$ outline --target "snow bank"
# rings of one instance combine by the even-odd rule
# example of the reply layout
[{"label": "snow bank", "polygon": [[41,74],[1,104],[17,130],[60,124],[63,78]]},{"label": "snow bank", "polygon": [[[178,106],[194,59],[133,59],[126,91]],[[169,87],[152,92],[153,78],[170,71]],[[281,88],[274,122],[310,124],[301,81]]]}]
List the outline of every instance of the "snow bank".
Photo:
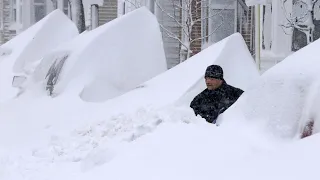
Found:
[{"label": "snow bank", "polygon": [[[116,101],[123,102],[120,108],[131,109],[134,107],[138,107],[151,105],[155,107],[162,107],[171,104],[189,106],[189,104],[196,94],[205,89],[204,73],[208,65],[219,64],[224,68],[225,74],[225,80],[230,84],[236,86],[245,90],[259,77],[259,73],[251,56],[241,35],[237,33],[228,37],[206,49],[184,62],[146,82],[136,89],[118,98]],[[140,100],[138,101],[131,101],[133,97]],[[232,49],[233,53],[230,53]]]},{"label": "snow bank", "polygon": [[[116,122],[116,127],[134,126],[137,121],[130,116],[133,114],[140,113],[141,109],[152,110],[174,104],[178,101],[182,102],[186,93],[203,82],[204,72],[207,66],[215,62],[220,62],[220,64],[226,68],[226,80],[236,84],[237,79],[244,81],[238,84],[241,88],[245,89],[255,77],[259,74],[254,65],[250,55],[244,56],[248,53],[243,40],[239,34],[235,34],[216,44],[181,64],[157,76],[143,84],[138,88],[118,97],[109,100],[104,103],[86,103],[77,97],[71,87],[67,90],[71,93],[64,93],[54,99],[43,96],[30,97],[25,99],[21,96],[15,101],[9,102],[0,107],[1,112],[0,115],[7,121],[19,123],[24,122],[28,124],[26,130],[23,125],[20,131],[30,135],[24,138],[36,138],[38,134],[31,133],[27,133],[28,131],[35,132],[42,131],[42,127],[51,127],[52,132],[68,132],[78,126],[95,126],[101,119],[112,124]],[[69,44],[84,44],[84,47],[80,46],[72,51],[72,46],[63,47],[50,55],[46,56],[37,70],[34,74],[34,78],[45,77],[40,75],[43,69],[47,69],[42,72],[47,72],[49,67],[46,60],[53,60],[48,57],[63,57],[66,53],[70,53],[70,59],[74,55],[74,62],[69,61],[70,66],[78,62],[76,58],[81,53],[87,53],[88,56],[93,54],[81,50],[88,46],[82,41],[81,37],[90,39],[89,33],[83,34]],[[233,57],[227,54],[229,46],[234,46],[239,46]],[[238,70],[230,71],[226,64],[238,66]],[[11,142],[23,143],[29,141],[25,140],[21,141],[19,136]],[[14,127],[10,128],[7,127],[1,132],[9,134]],[[191,116],[195,116],[189,107],[187,108]],[[245,64],[242,65],[235,63],[231,64],[232,60]],[[149,123],[156,123],[159,118],[155,117],[155,122],[151,121]],[[231,76],[231,74],[239,71],[238,75]],[[240,57],[244,57],[240,59],[234,59],[234,57]],[[67,119],[60,116],[62,115],[67,116]],[[83,63],[88,59],[84,57]],[[154,126],[147,128],[153,130]],[[247,76],[252,72],[252,77]],[[142,120],[139,116],[136,120]],[[121,121],[119,118],[125,116]],[[190,106],[187,102],[185,105]],[[65,63],[68,63],[69,58]],[[246,69],[240,70],[245,67]]]},{"label": "snow bank", "polygon": [[[49,98],[45,96],[40,96],[24,98],[21,96],[14,101],[8,102],[0,106],[0,114],[1,124],[9,124],[0,127],[0,143],[7,147],[16,146],[16,144],[28,146],[33,146],[33,139],[37,139],[36,144],[43,144],[54,135],[64,133],[69,133],[75,129],[84,129],[81,127],[101,127],[106,128],[98,133],[103,133],[105,137],[110,137],[109,131],[117,133],[123,131],[133,134],[134,137],[140,136],[146,132],[135,132],[136,128],[143,127],[147,132],[152,131],[156,128],[159,121],[161,122],[167,118],[164,114],[161,118],[156,112],[155,114],[149,113],[173,104],[178,101],[182,102],[183,96],[203,81],[203,75],[207,66],[217,61],[224,66],[222,61],[228,61],[226,54],[229,46],[233,44],[246,46],[242,38],[239,34],[235,34],[212,46],[185,62],[159,75],[143,84],[138,88],[118,97],[109,100],[104,103],[88,103],[84,102],[76,96],[72,88],[68,88],[70,93],[64,93],[56,98]],[[248,61],[247,69],[239,70],[239,72],[246,72],[234,76],[230,76],[231,72],[227,72],[228,68],[226,66],[226,79],[235,83],[236,78],[243,79],[243,84],[240,83],[241,88],[245,88],[255,78],[253,74],[259,74],[254,65],[250,66],[253,61],[250,56],[245,57],[246,51],[241,52],[241,47],[233,54],[244,57],[238,61],[244,63]],[[189,107],[186,108],[187,118],[174,115],[179,121],[182,119],[195,118],[194,114]],[[10,141],[5,140],[5,136],[11,136]],[[247,77],[246,73],[253,73],[252,77]],[[42,132],[41,138],[38,138],[40,132]],[[41,64],[37,67],[45,68]],[[29,134],[22,138],[22,134]],[[206,123],[202,118],[200,122]],[[53,57],[60,54],[52,54]],[[19,128],[14,124],[20,124]],[[74,51],[70,51],[71,56]],[[144,118],[141,114],[146,114]],[[175,108],[174,113],[178,112]],[[58,51],[62,53],[67,51]],[[84,34],[79,36],[85,37]],[[101,123],[106,125],[101,126]],[[189,106],[187,102],[186,106]]]},{"label": "snow bank", "polygon": [[[59,10],[55,10],[48,15],[44,20],[42,27],[36,34],[36,35],[20,55],[16,60],[15,64],[13,68],[14,72],[18,72],[17,73],[29,70],[27,66],[33,63],[43,57],[46,53],[59,45],[63,42],[70,40],[79,34],[77,28],[67,16],[65,16],[63,12]],[[38,50],[41,48],[41,51]]]},{"label": "snow bank", "polygon": [[[59,94],[65,90],[68,84],[72,81],[77,81],[77,85],[80,89],[80,96],[83,100],[93,102],[102,102],[114,97],[122,94],[134,88],[153,77],[166,70],[166,63],[159,26],[155,17],[144,7],[117,19],[89,32],[83,34],[65,46],[53,51],[47,55],[35,73],[35,82],[40,82],[46,80],[45,84],[47,85],[51,83],[54,87],[53,94]],[[60,61],[61,67],[61,72],[56,74],[51,73],[47,74],[51,65],[58,66]],[[55,82],[50,82],[50,75],[55,76]]]},{"label": "snow bank", "polygon": [[0,93],[0,102],[4,99],[12,98],[17,94],[17,90],[11,87],[12,81],[14,75],[19,75],[28,76],[33,73],[34,69],[39,63],[44,54],[45,54],[60,44],[69,40],[73,38],[78,35],[78,31],[73,22],[59,10],[55,10],[49,14],[44,18],[40,21],[11,40],[0,47],[0,50],[2,55],[0,58],[0,74],[1,72],[0,79],[1,86]]},{"label": "snow bank", "polygon": [[[235,33],[235,34],[225,39],[227,41],[219,55],[216,59],[213,58],[216,51],[213,46],[208,49],[208,51],[203,52],[207,54],[201,54],[195,57],[195,61],[201,61],[202,59],[206,59],[211,60],[211,64],[218,64],[223,68],[224,72],[224,78],[228,84],[239,88],[245,91],[249,87],[256,81],[257,81],[260,75],[259,71],[256,67],[255,63],[242,37],[239,33]],[[204,74],[206,67],[201,68],[202,73],[197,75],[197,80],[184,96],[177,102],[177,105],[189,105],[192,100],[195,96],[206,88],[204,78]]]},{"label": "snow bank", "polygon": [[287,138],[292,138],[296,136],[301,136],[302,130],[310,121],[315,122],[315,132],[319,132],[320,123],[319,120],[320,116],[319,111],[319,84],[320,80],[319,78],[320,64],[317,55],[320,45],[320,41],[318,40],[288,57],[283,61],[264,73],[260,79],[255,85],[248,89],[246,93],[239,100],[236,104],[238,112],[243,112],[244,117],[250,121],[260,123],[264,129],[276,136]]},{"label": "snow bank", "polygon": [[[216,128],[213,126],[204,125],[172,124],[164,124],[158,127],[156,131],[145,136],[132,143],[128,148],[129,150],[125,152],[108,162],[88,172],[78,174],[74,179],[85,180],[94,178],[96,180],[108,178],[121,180],[132,179],[146,180],[151,179],[158,180],[162,179],[173,180],[177,179],[192,180],[196,179],[203,180],[221,179],[226,180],[242,179],[253,180],[267,180],[271,179],[276,180],[291,179],[295,180],[304,179],[317,180],[319,176],[317,169],[317,164],[320,160],[318,153],[319,145],[319,135],[303,141],[287,144],[280,144],[272,139],[267,138],[258,132],[244,126],[237,122],[235,127],[228,128],[222,127]],[[55,179],[59,179],[58,175]]]},{"label": "snow bank", "polygon": [[[309,179],[318,179],[315,163],[319,162],[317,136],[312,137],[296,143],[285,144],[277,139],[270,137],[251,123],[241,121],[242,115],[231,110],[226,111],[231,123],[226,123],[218,127],[208,124],[205,120],[195,117],[190,108],[180,107],[170,108],[169,104],[178,104],[187,106],[193,92],[199,92],[204,88],[203,75],[207,66],[214,63],[221,64],[225,68],[226,79],[229,83],[246,90],[240,101],[248,100],[249,104],[267,97],[277,98],[265,93],[259,94],[261,90],[252,93],[258,86],[259,74],[252,60],[240,35],[235,34],[212,46],[185,62],[163,73],[144,83],[136,89],[120,96],[109,100],[103,103],[87,103],[76,97],[72,88],[66,88],[71,93],[63,93],[56,98],[42,97],[27,99],[20,97],[15,100],[0,105],[0,178],[17,180],[32,179],[77,179],[81,180],[110,178],[115,179],[204,179],[224,179],[228,180],[239,179],[255,180],[260,179],[302,179],[304,176]],[[76,52],[69,45],[70,49],[64,49],[53,55],[62,57]],[[242,102],[234,105],[232,110],[238,110],[241,105],[249,105]],[[318,92],[316,87],[314,92],[307,93],[311,97]],[[289,74],[293,72],[284,72],[279,68],[279,74]],[[268,73],[273,77],[272,68]],[[270,107],[267,101],[265,110]],[[267,93],[279,93],[275,90]],[[313,107],[317,104],[309,104]],[[85,38],[85,34],[80,35]]]}]

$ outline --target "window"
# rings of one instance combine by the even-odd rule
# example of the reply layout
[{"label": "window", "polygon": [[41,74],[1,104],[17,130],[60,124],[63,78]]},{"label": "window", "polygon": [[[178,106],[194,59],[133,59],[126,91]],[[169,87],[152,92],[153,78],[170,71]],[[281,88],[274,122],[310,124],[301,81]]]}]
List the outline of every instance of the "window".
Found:
[{"label": "window", "polygon": [[68,5],[69,7],[68,0],[63,0],[63,11],[67,16],[69,11],[68,9],[69,9]]},{"label": "window", "polygon": [[22,5],[23,1],[21,0],[20,1],[20,5],[19,9],[20,7],[19,16],[19,20],[20,18],[19,22],[20,21],[19,23],[22,23]]},{"label": "window", "polygon": [[4,29],[3,28],[3,24],[2,17],[3,17],[1,13],[0,15],[0,30]]},{"label": "window", "polygon": [[314,17],[315,19],[313,20],[320,20],[320,1],[317,1],[314,6]]},{"label": "window", "polygon": [[16,22],[17,20],[17,7],[16,0],[12,0],[11,3],[11,13],[10,11],[11,15],[11,22]]},{"label": "window", "polygon": [[46,16],[46,4],[45,0],[34,0],[34,21],[37,22],[42,19],[42,18]]},{"label": "window", "polygon": [[208,20],[208,35],[210,35],[208,38],[209,43],[215,43],[229,36],[235,32],[235,21],[236,23],[235,14],[235,6],[234,1],[230,0],[216,0],[218,1],[211,2],[209,5],[210,8],[208,14],[210,18]]},{"label": "window", "polygon": [[[0,30],[2,30],[3,29],[3,11],[2,10],[0,10]],[[2,8],[2,6],[0,5],[0,8]],[[0,39],[0,41],[2,40]],[[0,37],[0,38],[2,38]],[[1,42],[0,43],[1,43]]]}]

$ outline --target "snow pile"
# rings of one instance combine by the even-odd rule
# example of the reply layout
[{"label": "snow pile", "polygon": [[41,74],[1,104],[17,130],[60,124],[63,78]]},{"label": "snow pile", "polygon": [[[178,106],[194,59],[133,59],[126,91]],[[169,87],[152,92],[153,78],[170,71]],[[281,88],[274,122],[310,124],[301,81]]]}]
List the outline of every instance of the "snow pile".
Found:
[{"label": "snow pile", "polygon": [[[165,179],[172,180],[181,179],[188,180],[194,179],[205,180],[219,179],[232,180],[237,179],[260,180],[307,179],[318,180],[317,164],[320,160],[319,149],[319,134],[297,142],[270,137],[257,126],[274,125],[275,117],[286,117],[277,119],[280,127],[289,122],[287,118],[295,108],[308,117],[317,117],[318,87],[317,73],[319,66],[313,51],[319,47],[318,41],[301,50],[267,72],[259,79],[259,75],[240,35],[235,34],[205,50],[192,58],[144,83],[136,89],[125,94],[102,103],[86,103],[76,96],[73,87],[65,88],[66,92],[55,98],[41,96],[24,98],[20,97],[0,105],[0,179],[12,180],[39,179],[77,179],[81,180],[96,179]],[[218,127],[207,123],[203,119],[196,117],[190,108],[186,108],[193,94],[199,92],[204,88],[203,75],[206,67],[212,63],[222,65],[225,70],[227,82],[246,91],[240,99],[224,116],[225,123]],[[57,53],[61,58],[73,56],[73,52],[82,52],[71,48]],[[171,107],[176,104],[183,105],[180,107]],[[299,102],[305,105],[301,110]],[[72,80],[73,85],[79,82]]]},{"label": "snow pile", "polygon": [[13,97],[17,95],[17,90],[11,87],[14,75],[24,76],[28,77],[33,73],[34,69],[39,63],[44,54],[62,43],[72,39],[73,38],[78,35],[78,31],[73,22],[59,10],[55,10],[49,14],[44,18],[40,21],[11,40],[0,47],[1,56],[0,57],[0,84],[1,87],[0,92],[0,102]]},{"label": "snow pile", "polygon": [[[216,44],[181,64],[163,73],[144,83],[140,87],[125,94],[102,103],[88,103],[81,100],[77,95],[72,87],[78,81],[74,80],[65,92],[55,98],[44,96],[30,96],[26,94],[6,103],[0,104],[0,144],[1,148],[0,153],[0,176],[6,179],[58,179],[77,176],[108,164],[126,152],[131,145],[130,144],[151,133],[161,125],[166,123],[191,124],[207,124],[202,118],[196,117],[190,108],[170,106],[178,102],[184,102],[184,94],[189,93],[195,89],[202,90],[197,86],[203,82],[203,75],[207,66],[216,62],[222,65],[226,70],[226,79],[232,83],[236,84],[245,89],[259,74],[254,65],[250,65],[253,61],[248,53],[242,38],[238,33]],[[56,50],[57,54],[52,53],[52,57],[62,57],[67,54],[71,58],[75,52],[81,52],[75,48],[64,46]],[[229,47],[239,46],[233,56],[228,55]],[[82,38],[90,37],[90,31],[74,39],[79,43]],[[226,66],[238,66],[237,70],[233,71]],[[242,72],[235,76],[231,76],[232,72]],[[49,67],[38,65],[40,67],[49,69]],[[77,46],[81,49],[88,46]],[[244,81],[239,83],[236,79]],[[35,73],[35,77],[40,74]],[[253,76],[251,80],[250,74]]]},{"label": "snow pile", "polygon": [[[115,102],[120,102],[121,106],[121,109],[134,109],[131,107],[153,106],[151,107],[158,108],[173,104],[180,105],[186,105],[188,106],[194,96],[198,93],[205,89],[204,74],[207,66],[214,64],[219,64],[224,68],[225,74],[225,80],[230,84],[246,90],[249,86],[259,78],[259,73],[241,35],[236,33],[215,44],[192,57],[186,61],[144,83],[137,89],[123,95],[116,99]],[[114,110],[118,109],[114,102],[110,102],[115,106]],[[131,98],[138,99],[138,101],[132,101]],[[238,51],[234,51],[235,46]],[[235,52],[230,53],[231,50]]]},{"label": "snow pile", "polygon": [[[249,87],[256,81],[258,80],[260,76],[259,72],[251,55],[242,37],[238,32],[224,39],[224,41],[227,41],[222,50],[217,58],[214,58],[214,54],[218,50],[214,47],[209,47],[207,51],[205,49],[202,53],[195,57],[195,63],[203,59],[207,59],[207,57],[212,57],[207,60],[211,60],[211,64],[218,64],[223,68],[224,72],[224,78],[228,84],[239,88],[245,91]],[[204,74],[206,66],[201,67],[202,72],[201,72],[193,77],[197,77],[197,81],[193,83],[192,82],[193,86],[189,88],[187,93],[184,94],[176,104],[179,105],[189,105],[192,100],[195,96],[206,88],[204,78]]]},{"label": "snow pile", "polygon": [[[66,42],[72,39],[78,35],[78,31],[76,27],[68,17],[64,15],[64,13],[58,9],[57,9],[45,17],[41,30],[36,33],[36,35],[16,60],[13,70],[18,73],[28,71],[28,65],[36,62],[34,61],[39,61],[46,53],[59,45],[64,42]],[[55,29],[58,28],[59,30]]]},{"label": "snow pile", "polygon": [[[248,89],[246,93],[239,100],[236,104],[238,110],[243,112],[244,117],[248,120],[259,123],[275,136],[286,138],[300,137],[303,129],[310,121],[315,123],[315,129],[314,133],[319,132],[320,128],[319,113],[319,93],[320,89],[319,85],[320,81],[319,77],[320,66],[319,59],[317,56],[317,52],[320,46],[320,41],[318,40],[288,57],[283,61],[264,73],[259,81],[257,81],[255,85]],[[231,112],[232,114],[236,112]]]},{"label": "snow pile", "polygon": [[[174,124],[170,123],[159,126],[156,131],[143,137],[132,143],[127,147],[128,151],[122,152],[120,157],[120,155],[90,171],[85,173],[81,173],[73,177],[80,180],[109,178],[122,180],[129,179],[137,179],[141,180],[154,179],[166,179],[170,180],[179,179],[184,179],[188,180],[199,179],[203,180],[220,179],[228,180],[241,179],[255,180],[258,179],[265,180],[272,179],[276,180],[289,179],[307,179],[316,180],[320,178],[317,169],[317,163],[320,159],[318,154],[319,144],[319,135],[299,142],[284,143],[271,138],[251,127],[247,124],[236,123],[231,127],[219,127],[197,124],[182,124],[178,123]],[[102,155],[95,154],[102,159]]]},{"label": "snow pile", "polygon": [[35,83],[43,83],[52,86],[52,94],[59,94],[65,90],[70,83],[76,82],[78,90],[71,90],[77,92],[84,101],[95,102],[102,102],[122,94],[137,87],[138,85],[163,72],[166,70],[166,61],[159,26],[155,17],[145,8],[141,8],[89,32],[82,34],[73,41],[46,55],[44,59],[34,75]]}]

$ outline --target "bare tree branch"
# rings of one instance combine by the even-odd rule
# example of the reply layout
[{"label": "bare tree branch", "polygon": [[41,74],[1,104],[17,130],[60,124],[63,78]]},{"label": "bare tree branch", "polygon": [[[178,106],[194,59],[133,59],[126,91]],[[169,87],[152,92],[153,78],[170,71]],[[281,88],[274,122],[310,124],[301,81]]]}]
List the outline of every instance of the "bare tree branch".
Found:
[{"label": "bare tree branch", "polygon": [[[164,26],[163,22],[159,22],[160,27],[167,37],[177,40],[183,48],[187,50],[187,58],[190,57],[191,52],[191,45],[196,41],[205,39],[213,35],[224,23],[224,19],[222,14],[224,10],[234,5],[233,1],[224,5],[219,9],[215,9],[215,7],[210,5],[207,0],[166,0],[169,2],[165,2],[162,0],[155,0],[153,1],[159,12],[171,20],[169,22],[175,24],[173,29],[178,26],[179,30],[172,30],[170,26]],[[216,16],[221,17],[221,23],[213,30],[207,34],[201,34],[198,32],[192,32],[196,30],[194,26],[200,22],[207,21]],[[134,0],[124,0],[131,4],[136,8],[141,7],[141,4],[137,4]],[[211,13],[204,15],[201,13],[203,11],[208,11]],[[169,6],[170,10],[164,9]],[[167,3],[165,7],[163,3]]]},{"label": "bare tree branch", "polygon": [[182,27],[182,29],[185,35],[189,36],[183,27],[184,27],[177,19],[176,17],[175,19],[175,17],[171,15],[162,8],[159,3],[158,0],[155,0],[155,3],[163,13],[164,13],[170,18],[176,22],[178,26]]},{"label": "bare tree branch", "polygon": [[[233,3],[231,3],[225,6],[225,7],[221,9],[216,13],[212,14],[212,15],[201,18],[196,21],[202,21],[208,19],[210,19],[218,15],[221,15],[222,12],[226,10],[226,8],[231,7],[229,6],[233,5]],[[209,10],[213,11],[216,9],[210,9]]]},{"label": "bare tree branch", "polygon": [[135,7],[135,8],[139,8],[141,6],[139,5],[138,5],[128,0],[124,1],[127,2]]},{"label": "bare tree branch", "polygon": [[[309,14],[310,13],[308,9],[302,16],[296,17],[292,17],[291,13],[289,13],[287,11],[285,7],[285,2],[286,4],[287,0],[283,0],[282,3],[282,8],[284,12],[285,17],[287,22],[288,23],[284,25],[280,25],[286,34],[287,34],[283,28],[295,28],[301,31],[308,31],[311,29],[307,27],[300,27],[305,24],[304,23],[303,19],[305,19]],[[313,9],[315,4],[315,3],[319,0],[312,0],[313,5]],[[300,2],[305,3],[304,1],[299,0],[296,2]],[[289,14],[289,16],[287,15]]]},{"label": "bare tree branch", "polygon": [[164,30],[165,30],[165,34],[166,33],[168,37],[175,39],[178,41],[180,41],[178,42],[188,50],[190,49],[182,42],[180,38],[179,38],[173,33],[166,28],[162,25],[160,23],[160,27]]},{"label": "bare tree branch", "polygon": [[222,19],[220,24],[209,34],[200,38],[193,39],[190,43],[193,43],[194,41],[201,40],[207,38],[211,36],[223,25],[224,17],[220,15],[220,16]]}]

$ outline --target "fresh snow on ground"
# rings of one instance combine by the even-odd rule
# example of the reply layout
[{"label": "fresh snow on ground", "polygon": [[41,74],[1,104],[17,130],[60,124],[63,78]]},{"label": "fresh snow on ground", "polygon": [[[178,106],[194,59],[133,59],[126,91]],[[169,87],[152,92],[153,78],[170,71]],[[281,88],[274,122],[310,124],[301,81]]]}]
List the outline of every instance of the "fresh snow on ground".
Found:
[{"label": "fresh snow on ground", "polygon": [[[317,52],[320,46],[319,40],[292,55],[260,76],[240,34],[235,34],[215,44],[181,64],[164,72],[159,72],[145,82],[139,84],[133,90],[97,103],[84,101],[81,95],[85,82],[89,82],[86,76],[93,72],[94,67],[86,67],[83,58],[88,57],[89,43],[82,46],[77,44],[85,38],[89,42],[95,42],[97,36],[105,30],[112,29],[123,21],[119,19],[104,27],[81,35],[74,40],[48,53],[33,75],[35,82],[41,82],[50,66],[48,57],[56,55],[60,57],[67,53],[72,61],[66,67],[59,80],[67,82],[57,96],[52,97],[43,93],[43,86],[28,86],[27,91],[17,98],[0,102],[0,180],[36,180],[77,179],[82,180],[119,179],[156,179],[187,179],[211,180],[215,179],[232,180],[236,179],[257,180],[281,180],[285,179],[296,180],[304,179],[319,180],[317,165],[320,160],[319,152],[319,134],[300,140],[298,137],[301,131],[310,120],[314,122],[314,133],[319,132],[319,100],[319,81],[318,75],[320,64],[317,60]],[[204,88],[204,72],[207,66],[213,64],[219,64],[224,68],[226,82],[246,91],[234,105],[219,117],[219,126],[209,124],[200,117],[196,117],[188,106],[193,97]],[[2,54],[10,54],[11,48],[1,47]],[[115,67],[121,69],[121,63],[130,61],[131,57],[126,61],[114,62]],[[156,30],[159,26],[146,16],[152,23],[150,29]],[[130,14],[134,16],[146,10],[141,9]],[[141,50],[136,54],[149,53]],[[126,22],[125,26],[136,22]],[[123,18],[130,19],[130,15]],[[115,82],[122,80],[116,78]],[[75,71],[80,72],[75,76]],[[72,75],[78,78],[70,78]],[[84,51],[76,50],[80,48]]]},{"label": "fresh snow on ground", "polygon": [[[216,44],[182,64],[163,73],[142,84],[136,89],[118,97],[113,98],[103,103],[88,103],[81,100],[77,91],[73,89],[79,81],[70,81],[71,85],[61,94],[53,98],[41,93],[37,96],[25,94],[16,99],[0,104],[0,117],[2,126],[0,140],[2,146],[7,148],[2,149],[4,162],[1,167],[7,171],[2,175],[7,179],[24,179],[28,178],[39,179],[48,178],[61,177],[72,175],[77,171],[85,173],[105,164],[117,157],[129,147],[131,142],[136,140],[146,134],[152,133],[159,125],[167,122],[188,123],[198,123],[207,125],[203,119],[195,116],[190,108],[182,107],[175,107],[174,103],[183,101],[184,94],[191,92],[193,87],[199,91],[202,91],[198,86],[203,80],[204,71],[207,66],[215,62],[219,63],[226,68],[226,80],[245,88],[250,86],[250,81],[246,81],[247,77],[253,81],[258,78],[258,73],[251,58],[248,54],[244,41],[238,33]],[[236,44],[240,46],[238,55],[228,56],[239,63],[231,61],[223,63],[223,56],[227,56],[227,45]],[[238,66],[243,70],[237,69],[234,73],[239,72],[238,76],[229,76],[232,72],[227,65]],[[9,162],[17,162],[21,167],[17,167]],[[64,169],[76,169],[68,173]],[[238,64],[247,63],[247,68]],[[21,172],[16,175],[16,171]]]}]

